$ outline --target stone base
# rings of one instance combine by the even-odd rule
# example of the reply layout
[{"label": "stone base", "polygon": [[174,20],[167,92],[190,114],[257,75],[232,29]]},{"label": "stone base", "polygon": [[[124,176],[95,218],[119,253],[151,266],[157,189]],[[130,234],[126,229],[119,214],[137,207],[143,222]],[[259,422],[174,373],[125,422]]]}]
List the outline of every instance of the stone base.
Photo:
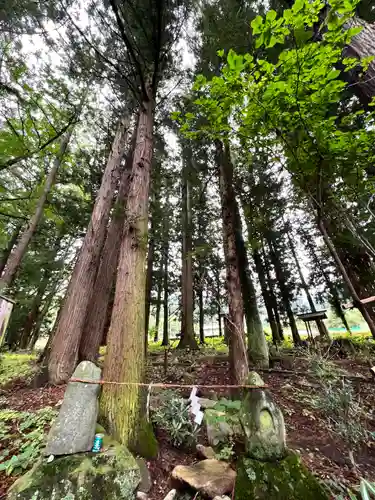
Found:
[{"label": "stone base", "polygon": [[135,491],[140,482],[141,477],[138,465],[135,459],[125,447],[118,445],[103,453],[85,453],[60,457],[49,463],[44,459],[38,462],[33,469],[17,480],[8,492],[8,500],[111,500],[135,500]]},{"label": "stone base", "polygon": [[294,454],[290,454],[286,458],[276,462],[262,462],[254,459],[246,458],[242,458],[239,462],[237,468],[237,476],[235,488],[235,500],[329,500],[329,496],[319,481],[301,462],[299,457]]}]

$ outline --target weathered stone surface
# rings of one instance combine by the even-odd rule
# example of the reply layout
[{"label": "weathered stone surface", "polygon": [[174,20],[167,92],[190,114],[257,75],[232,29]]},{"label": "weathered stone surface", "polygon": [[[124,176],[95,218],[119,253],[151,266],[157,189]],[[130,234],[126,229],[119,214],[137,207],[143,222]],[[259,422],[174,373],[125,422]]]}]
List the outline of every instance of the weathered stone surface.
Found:
[{"label": "weathered stone surface", "polygon": [[151,490],[152,486],[152,482],[150,473],[146,463],[144,459],[142,458],[137,458],[136,461],[139,467],[141,476],[141,481],[138,488],[138,491],[142,492],[147,493]]},{"label": "weathered stone surface", "polygon": [[[67,455],[91,450],[93,443],[98,413],[98,397],[100,389],[100,384],[86,384],[78,382],[69,382],[58,417],[52,426],[48,437],[46,449],[44,451],[44,455]],[[89,361],[83,361],[77,367],[73,374],[73,378],[87,379],[92,380],[99,381],[101,376],[101,370],[93,363]]]},{"label": "weathered stone surface", "polygon": [[[239,417],[245,437],[246,452],[249,457],[261,460],[276,460],[285,457],[286,453],[285,432],[285,428],[283,416],[280,410],[273,402],[270,394],[264,390],[248,390],[240,409]],[[249,385],[262,385],[264,384],[260,376],[256,372],[250,373],[246,383]]]},{"label": "weathered stone surface", "polygon": [[329,498],[323,487],[319,482],[301,462],[297,455],[291,454],[282,460],[273,462],[264,462],[248,458],[241,459],[237,465],[237,475],[235,487],[235,500],[328,500]]},{"label": "weathered stone surface", "polygon": [[136,498],[138,500],[148,500],[148,496],[147,493],[145,493],[141,491],[137,491]]},{"label": "weathered stone surface", "polygon": [[8,500],[135,500],[135,492],[141,478],[139,468],[134,458],[125,447],[118,445],[105,452],[96,454],[88,453],[60,457],[49,463],[44,459],[38,462],[33,469],[16,481],[8,493]]},{"label": "weathered stone surface", "polygon": [[174,500],[176,496],[177,492],[177,490],[176,489],[172,489],[172,491],[171,489],[165,497],[164,500]]},{"label": "weathered stone surface", "polygon": [[213,409],[207,409],[204,413],[204,421],[206,425],[207,438],[210,445],[214,447],[220,444],[226,443],[236,436],[240,436],[243,434],[242,429],[237,412],[229,413]]},{"label": "weathered stone surface", "polygon": [[212,498],[231,492],[233,488],[236,476],[236,472],[227,463],[213,459],[208,459],[189,466],[177,466],[172,472],[172,479],[178,482],[186,485]]},{"label": "weathered stone surface", "polygon": [[196,449],[198,456],[202,457],[206,459],[210,459],[215,458],[215,452],[213,448],[211,447],[207,447],[200,444],[197,444]]},{"label": "weathered stone surface", "polygon": [[203,409],[207,409],[214,408],[217,403],[218,405],[218,401],[213,400],[206,398],[200,398],[199,397],[198,402],[201,406]]}]

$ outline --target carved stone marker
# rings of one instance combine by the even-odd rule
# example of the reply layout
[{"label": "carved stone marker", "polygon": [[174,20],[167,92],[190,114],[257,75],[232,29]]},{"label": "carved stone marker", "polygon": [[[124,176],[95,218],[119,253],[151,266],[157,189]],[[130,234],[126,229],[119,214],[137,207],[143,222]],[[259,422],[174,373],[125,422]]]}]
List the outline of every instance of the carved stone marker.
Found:
[{"label": "carved stone marker", "polygon": [[[239,418],[244,432],[247,456],[260,460],[277,460],[286,456],[285,428],[283,416],[279,408],[275,405],[270,394],[264,390],[261,389],[257,390],[249,390],[246,395],[241,406]],[[260,376],[255,372],[251,372],[245,384],[262,386],[264,383]]]},{"label": "carved stone marker", "polygon": [[[47,445],[44,451],[44,455],[67,455],[82,452],[86,452],[91,450],[93,443],[98,413],[98,397],[100,389],[100,384],[87,384],[79,382],[70,382],[67,387],[59,414],[52,427],[48,436]],[[72,377],[73,378],[92,380],[99,382],[101,377],[101,370],[93,363],[89,361],[83,361],[77,367]]]}]

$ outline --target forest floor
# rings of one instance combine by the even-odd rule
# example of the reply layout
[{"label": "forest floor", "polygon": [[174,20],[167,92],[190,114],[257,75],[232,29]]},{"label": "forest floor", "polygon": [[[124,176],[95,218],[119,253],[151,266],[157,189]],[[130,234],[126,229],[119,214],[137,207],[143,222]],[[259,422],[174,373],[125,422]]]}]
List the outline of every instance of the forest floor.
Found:
[{"label": "forest floor", "polygon": [[[315,403],[322,390],[321,381],[312,374],[307,375],[310,361],[306,358],[297,357],[293,363],[293,369],[297,373],[279,372],[262,373],[263,380],[267,383],[275,401],[283,411],[286,427],[288,447],[300,454],[304,463],[322,480],[335,483],[345,487],[358,486],[360,477],[375,481],[375,443],[373,439],[364,444],[355,454],[358,469],[355,473],[349,464],[347,449],[344,442],[330,431],[327,418],[316,407]],[[34,362],[31,357],[27,362],[28,372],[24,367],[20,377],[0,386],[0,500],[5,498],[7,490],[17,477],[14,472],[8,475],[2,468],[1,462],[17,451],[12,443],[20,444],[19,427],[13,426],[10,433],[3,429],[3,421],[9,419],[10,410],[20,415],[28,415],[50,407],[56,412],[62,402],[66,386],[33,388],[28,377],[32,371]],[[206,385],[226,385],[230,379],[228,361],[223,348],[218,353],[211,349],[201,349],[199,353],[182,354],[176,350],[170,351],[166,367],[163,353],[154,352],[149,356],[148,369],[148,382],[154,382]],[[158,437],[160,449],[157,459],[147,462],[152,476],[153,487],[149,495],[149,500],[162,500],[170,489],[169,477],[172,470],[176,465],[193,463],[198,460],[194,451],[177,449],[170,445],[165,435],[159,432]],[[363,360],[333,359],[330,365],[348,375],[363,376],[368,380],[355,379],[351,382],[360,399],[367,426],[370,432],[375,432],[375,380],[371,381],[367,362]],[[200,395],[214,399],[231,396],[224,387],[215,391],[201,389]],[[21,473],[33,463],[27,463],[14,471]],[[188,396],[189,390],[182,390],[182,395]],[[205,438],[203,433],[200,441],[205,445]],[[48,431],[48,424],[44,423],[44,430]]]}]

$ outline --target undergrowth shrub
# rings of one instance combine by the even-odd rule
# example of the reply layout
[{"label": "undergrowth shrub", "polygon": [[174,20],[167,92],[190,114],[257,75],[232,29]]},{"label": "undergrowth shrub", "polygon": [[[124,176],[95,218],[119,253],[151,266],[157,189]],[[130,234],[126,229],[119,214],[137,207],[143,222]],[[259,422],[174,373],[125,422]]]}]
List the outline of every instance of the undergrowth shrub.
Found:
[{"label": "undergrowth shrub", "polygon": [[0,440],[2,447],[0,454],[0,471],[5,471],[7,475],[16,475],[21,473],[33,465],[40,454],[42,449],[45,445],[45,435],[53,420],[57,415],[58,411],[50,407],[46,407],[35,412],[19,412],[11,410],[0,410]]},{"label": "undergrowth shrub", "polygon": [[198,430],[198,426],[194,423],[189,411],[189,403],[185,400],[177,395],[172,391],[165,391],[164,398],[161,402],[159,408],[153,413],[152,418],[153,423],[166,432],[169,440],[175,447],[192,446],[195,444]]}]

